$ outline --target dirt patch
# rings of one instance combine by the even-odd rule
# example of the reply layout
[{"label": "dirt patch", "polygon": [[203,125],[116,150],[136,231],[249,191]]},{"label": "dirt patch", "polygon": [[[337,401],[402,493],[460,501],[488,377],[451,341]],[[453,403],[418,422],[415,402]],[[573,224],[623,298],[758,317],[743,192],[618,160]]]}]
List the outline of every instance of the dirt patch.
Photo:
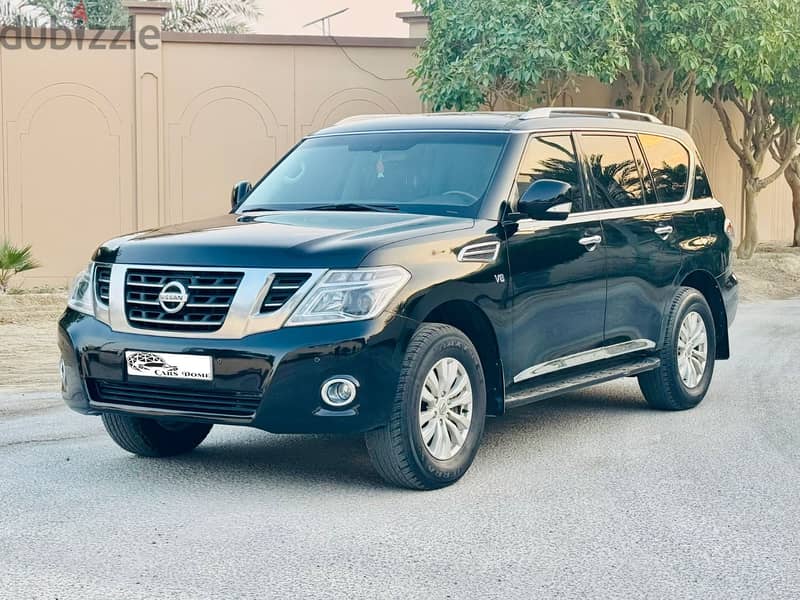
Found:
[{"label": "dirt patch", "polygon": [[745,301],[757,301],[771,299],[784,299],[796,297],[800,297],[800,248],[775,245],[762,245],[752,259],[746,261],[736,260],[734,266],[734,270],[740,281],[741,298]]},{"label": "dirt patch", "polygon": [[55,293],[29,293],[0,295],[0,392],[46,391],[59,389],[58,361],[59,357],[56,340],[56,323],[66,304],[66,292],[62,291]]}]

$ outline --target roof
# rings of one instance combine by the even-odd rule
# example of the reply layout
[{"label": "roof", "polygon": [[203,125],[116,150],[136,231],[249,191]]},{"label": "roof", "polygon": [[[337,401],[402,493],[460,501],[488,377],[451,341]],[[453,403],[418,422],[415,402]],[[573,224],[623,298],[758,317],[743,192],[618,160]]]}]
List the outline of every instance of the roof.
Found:
[{"label": "roof", "polygon": [[527,112],[455,112],[395,115],[364,115],[347,118],[332,126],[318,131],[315,135],[327,135],[392,131],[473,131],[518,132],[564,130],[611,130],[663,134],[680,139],[691,144],[690,137],[684,130],[663,124],[652,116],[615,109],[588,109],[570,108],[548,110],[538,109]]}]

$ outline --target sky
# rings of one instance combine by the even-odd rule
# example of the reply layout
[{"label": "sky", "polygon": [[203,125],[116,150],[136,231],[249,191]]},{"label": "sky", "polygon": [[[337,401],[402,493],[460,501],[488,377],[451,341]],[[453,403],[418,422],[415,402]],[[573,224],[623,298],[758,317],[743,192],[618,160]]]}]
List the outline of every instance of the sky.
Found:
[{"label": "sky", "polygon": [[263,16],[254,33],[315,35],[321,34],[321,28],[319,24],[304,28],[303,24],[344,8],[349,8],[348,12],[331,19],[332,34],[341,36],[408,37],[408,26],[394,16],[396,12],[413,10],[413,0],[259,0],[262,8]]}]

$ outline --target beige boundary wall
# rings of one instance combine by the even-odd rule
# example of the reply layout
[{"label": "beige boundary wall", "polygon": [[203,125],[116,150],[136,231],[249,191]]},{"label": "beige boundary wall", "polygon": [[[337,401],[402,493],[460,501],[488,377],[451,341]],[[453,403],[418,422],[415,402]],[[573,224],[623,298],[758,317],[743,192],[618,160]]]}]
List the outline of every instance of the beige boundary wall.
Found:
[{"label": "beige boundary wall", "polygon": [[[94,32],[86,32],[83,44],[66,43],[63,32],[26,31],[20,40],[7,33],[0,54],[0,235],[17,244],[31,244],[43,267],[14,282],[25,286],[64,285],[88,259],[99,241],[124,233],[218,214],[228,209],[230,188],[239,179],[255,180],[301,137],[352,114],[418,112],[423,108],[407,75],[420,39],[342,38],[249,35],[231,36],[164,33],[145,48],[127,32],[122,41],[113,41],[113,34],[104,34],[99,41],[105,48],[89,48]],[[739,171],[709,106],[700,108],[695,136],[707,162],[716,191],[737,223],[741,202]],[[791,216],[787,189],[777,183],[762,198],[761,236],[766,240],[789,240]],[[158,26],[163,3],[139,2],[131,9],[137,13],[136,29]],[[574,102],[594,106],[609,105],[613,100],[607,87],[588,85]]]}]

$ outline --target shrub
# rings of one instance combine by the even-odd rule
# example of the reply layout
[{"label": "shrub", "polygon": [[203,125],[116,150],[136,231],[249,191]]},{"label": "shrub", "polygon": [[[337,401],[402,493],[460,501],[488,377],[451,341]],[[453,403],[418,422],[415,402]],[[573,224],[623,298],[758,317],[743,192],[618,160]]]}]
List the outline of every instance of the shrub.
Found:
[{"label": "shrub", "polygon": [[18,273],[34,269],[40,266],[38,262],[33,258],[30,245],[22,248],[11,245],[8,241],[4,241],[0,246],[0,293],[5,293],[12,277]]}]

